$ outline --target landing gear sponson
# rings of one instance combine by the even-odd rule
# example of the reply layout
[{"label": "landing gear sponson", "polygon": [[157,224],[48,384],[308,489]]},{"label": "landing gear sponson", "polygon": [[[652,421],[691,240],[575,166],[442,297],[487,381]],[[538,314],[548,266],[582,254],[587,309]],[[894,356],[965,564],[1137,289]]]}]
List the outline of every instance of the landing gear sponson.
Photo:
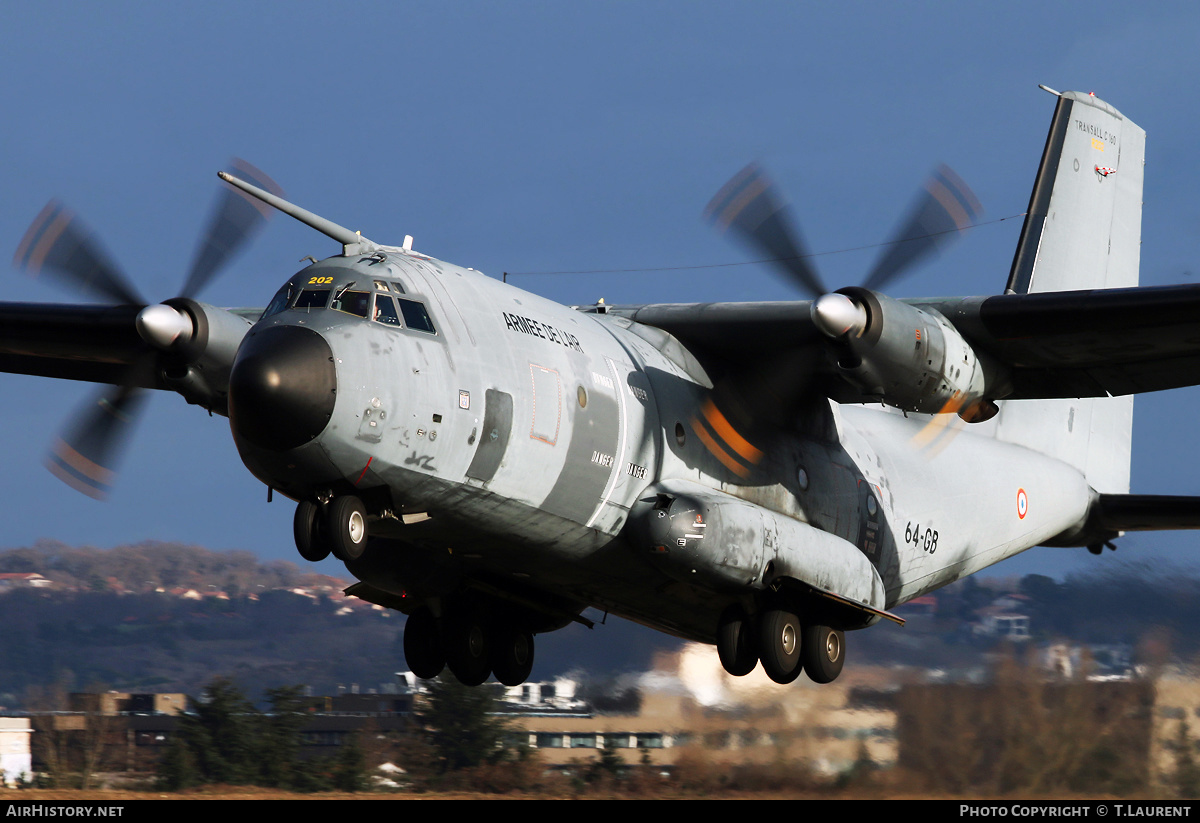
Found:
[{"label": "landing gear sponson", "polygon": [[795,607],[787,604],[771,604],[751,616],[739,605],[735,604],[726,609],[720,620],[717,633],[717,651],[723,666],[731,675],[740,676],[748,674],[761,662],[765,672],[776,683],[785,684],[793,682],[802,670],[816,683],[829,683],[839,675],[845,662],[845,639],[843,631],[813,622],[803,622]]}]

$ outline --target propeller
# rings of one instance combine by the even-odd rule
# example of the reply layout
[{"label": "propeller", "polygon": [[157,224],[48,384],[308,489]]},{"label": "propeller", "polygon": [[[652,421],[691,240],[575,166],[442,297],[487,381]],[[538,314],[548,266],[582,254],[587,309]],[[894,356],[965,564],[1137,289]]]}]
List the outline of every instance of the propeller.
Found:
[{"label": "propeller", "polygon": [[61,283],[95,297],[120,304],[140,304],[145,302],[106,255],[95,238],[72,212],[56,200],[51,200],[33,222],[21,242],[14,258],[14,265],[25,269],[35,278],[44,272],[60,277]]},{"label": "propeller", "polygon": [[714,197],[705,209],[705,216],[724,231],[732,231],[745,242],[770,257],[771,261],[802,290],[814,298],[828,291],[809,260],[809,255],[786,201],[764,171],[753,162],[732,178]]},{"label": "propeller", "polygon": [[[828,292],[816,270],[786,201],[770,178],[756,163],[752,163],[733,177],[708,204],[704,213],[720,230],[730,232],[765,256],[790,280],[809,296],[817,299]],[[982,207],[965,182],[947,166],[941,165],[933,172],[907,214],[884,244],[885,250],[864,281],[865,288],[880,290],[909,272],[918,263],[943,250],[959,233],[972,225],[982,214]]]},{"label": "propeller", "polygon": [[[45,272],[75,292],[120,305],[141,306],[135,326],[145,345],[125,370],[118,384],[101,390],[94,399],[79,410],[52,447],[45,464],[50,471],[73,488],[96,499],[105,499],[115,480],[118,463],[129,442],[146,400],[141,384],[158,369],[160,358],[179,338],[191,335],[192,325],[189,315],[167,304],[148,305],[118,267],[114,265],[97,240],[76,215],[53,199],[30,225],[16,252],[14,263],[36,277]],[[264,204],[225,182],[195,255],[180,297],[192,298],[211,283],[232,258],[264,224],[271,210]],[[236,174],[279,196],[283,190],[263,173],[241,159],[230,162]]]},{"label": "propeller", "polygon": [[[814,324],[840,352],[848,338],[862,336],[870,321],[864,305],[839,292],[829,292],[816,269],[784,195],[759,165],[753,162],[740,171],[713,197],[703,213],[719,230],[730,233],[770,261],[784,277],[813,300],[810,310]],[[879,291],[911,272],[918,263],[931,259],[980,218],[983,209],[970,189],[950,167],[941,165],[935,170],[885,244],[885,249],[864,280],[865,288]],[[770,431],[759,425],[781,399],[795,399],[802,387],[784,375],[813,374],[813,364],[794,353],[786,362],[726,375],[714,388],[707,424],[698,414],[691,425],[715,457],[741,478],[746,478],[763,453],[759,448],[747,453],[757,458],[736,460],[735,442],[753,440],[757,430]],[[717,438],[725,426],[730,432],[722,441]],[[719,426],[710,421],[719,416]]]},{"label": "propeller", "polygon": [[885,246],[885,250],[863,284],[866,289],[880,290],[909,271],[918,263],[939,253],[982,216],[982,206],[966,183],[951,169],[943,164],[934,171],[913,204],[905,220],[900,223]]}]

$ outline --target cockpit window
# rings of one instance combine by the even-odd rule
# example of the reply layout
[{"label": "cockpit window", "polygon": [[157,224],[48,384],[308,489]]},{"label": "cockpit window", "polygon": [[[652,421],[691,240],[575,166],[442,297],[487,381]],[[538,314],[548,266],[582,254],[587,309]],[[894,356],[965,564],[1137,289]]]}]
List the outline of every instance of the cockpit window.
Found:
[{"label": "cockpit window", "polygon": [[370,315],[371,293],[346,290],[342,290],[335,297],[329,308],[365,318]]},{"label": "cockpit window", "polygon": [[382,294],[377,294],[375,300],[375,307],[374,320],[397,328],[401,326],[400,320],[393,300],[390,296]]},{"label": "cockpit window", "polygon": [[422,303],[415,301],[401,298],[397,298],[403,315],[405,325],[410,329],[436,334],[436,331],[425,307]]},{"label": "cockpit window", "polygon": [[392,289],[395,293],[400,294],[406,293],[404,288],[402,284],[393,280],[391,283]]},{"label": "cockpit window", "polygon": [[283,311],[287,306],[293,294],[293,288],[290,281],[279,290],[263,313],[262,318],[268,317]]},{"label": "cockpit window", "polygon": [[314,308],[323,309],[327,303],[331,290],[329,289],[306,289],[301,291],[293,307],[297,309],[312,309]]},{"label": "cockpit window", "polygon": [[380,280],[374,280],[374,286],[376,290],[385,292],[389,290],[387,282]]}]

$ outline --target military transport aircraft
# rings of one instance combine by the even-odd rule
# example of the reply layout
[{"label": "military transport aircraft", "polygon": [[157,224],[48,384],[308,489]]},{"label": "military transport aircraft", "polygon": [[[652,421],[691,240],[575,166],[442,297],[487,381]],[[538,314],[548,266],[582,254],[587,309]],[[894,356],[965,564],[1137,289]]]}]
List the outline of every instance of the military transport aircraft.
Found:
[{"label": "military transport aircraft", "polygon": [[[714,644],[727,671],[743,676],[760,664],[775,682],[834,680],[844,665],[846,631],[872,626],[906,601],[1036,545],[1104,547],[1126,530],[1200,527],[1196,499],[1128,495],[1132,394],[1200,383],[1200,286],[1137,289],[1145,132],[1110,106],[1089,94],[1055,92],[1057,105],[1004,295],[900,302],[880,290],[978,214],[976,200],[951,171],[941,168],[865,285],[826,291],[766,174],[753,165],[737,176],[710,203],[708,216],[776,262],[812,299],[767,303],[565,307],[401,245],[382,245],[284,201],[275,185],[249,166],[222,173],[224,198],[180,297],[147,306],[68,210],[53,202],[34,222],[15,255],[20,267],[56,275],[107,305],[0,304],[0,370],[112,384],[54,444],[48,466],[74,488],[101,498],[114,480],[114,458],[145,389],[170,390],[228,420],[245,466],[272,490],[297,501],[293,530],[299,553],[312,562],[334,553],[358,579],[349,593],[408,614],[404,638],[407,665],[421,678],[449,669],[463,683],[522,683],[532,668],[535,634],[561,629],[592,606],[681,637]],[[223,310],[195,298],[273,206],[341,243],[341,253],[309,265],[289,278],[264,310]]]}]

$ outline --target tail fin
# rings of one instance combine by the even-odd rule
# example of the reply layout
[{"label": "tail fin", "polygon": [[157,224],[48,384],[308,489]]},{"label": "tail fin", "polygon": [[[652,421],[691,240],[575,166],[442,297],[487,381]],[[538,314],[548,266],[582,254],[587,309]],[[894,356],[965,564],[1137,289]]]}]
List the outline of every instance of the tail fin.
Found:
[{"label": "tail fin", "polygon": [[1139,268],[1145,132],[1111,106],[1090,94],[1066,92],[1060,94],[1017,249],[1006,292],[1025,293],[1137,286]]},{"label": "tail fin", "polygon": [[[1137,286],[1139,270],[1145,132],[1111,106],[1090,94],[1075,92],[1053,93],[1059,97],[1005,292],[1028,293]],[[1095,490],[1108,493],[1128,492],[1133,397],[1038,401],[1009,401],[1002,406],[996,436],[1058,458],[1080,469]]]}]

